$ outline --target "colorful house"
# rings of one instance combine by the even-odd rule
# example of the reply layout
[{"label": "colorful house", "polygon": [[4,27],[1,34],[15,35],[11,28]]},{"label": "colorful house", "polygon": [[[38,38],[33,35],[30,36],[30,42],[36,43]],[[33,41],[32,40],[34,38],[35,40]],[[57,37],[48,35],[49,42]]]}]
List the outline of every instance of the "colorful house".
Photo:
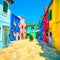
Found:
[{"label": "colorful house", "polygon": [[39,39],[39,34],[40,36],[39,30],[40,32],[39,28],[39,25],[36,25],[36,32],[35,30],[36,34],[36,39]]},{"label": "colorful house", "polygon": [[48,35],[49,31],[49,26],[48,15],[48,8],[46,6],[44,9],[44,14],[43,21],[44,25],[43,26],[44,30],[43,34],[44,32],[44,40],[48,45],[49,43],[49,39]]},{"label": "colorful house", "polygon": [[60,0],[52,0],[52,1],[48,8],[49,8],[49,13],[51,10],[51,14],[50,17],[52,17],[49,21],[49,31],[53,32],[52,33],[53,41],[53,46],[58,50],[60,50]]},{"label": "colorful house", "polygon": [[43,32],[44,30],[43,26],[43,22],[42,18],[39,22],[39,40],[43,40]]},{"label": "colorful house", "polygon": [[34,40],[35,38],[36,40],[36,31],[35,33],[36,28],[36,24],[26,24],[26,38],[30,39],[29,38],[29,36],[32,35]]},{"label": "colorful house", "polygon": [[26,38],[26,28],[25,19],[19,16],[20,20],[20,38],[21,40],[25,40]]},{"label": "colorful house", "polygon": [[13,41],[20,40],[20,18],[16,16],[13,14],[11,14],[11,18],[10,27],[10,40]]},{"label": "colorful house", "polygon": [[[0,0],[0,42],[2,42],[2,46],[1,44],[2,47],[7,47],[10,43],[9,37],[9,33],[10,21],[10,16],[9,3],[11,3],[5,0]],[[12,1],[13,0],[11,0],[11,1]]]}]

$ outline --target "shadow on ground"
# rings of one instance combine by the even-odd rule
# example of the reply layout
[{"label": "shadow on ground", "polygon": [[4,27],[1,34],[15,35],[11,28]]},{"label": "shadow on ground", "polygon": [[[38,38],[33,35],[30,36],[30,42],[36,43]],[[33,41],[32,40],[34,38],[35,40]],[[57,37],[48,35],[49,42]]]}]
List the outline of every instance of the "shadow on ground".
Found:
[{"label": "shadow on ground", "polygon": [[44,42],[42,41],[44,40],[38,40],[39,44],[37,44],[41,46],[43,51],[45,52],[40,54],[41,56],[46,57],[46,60],[60,60],[60,51],[58,51],[53,47],[48,45]]}]

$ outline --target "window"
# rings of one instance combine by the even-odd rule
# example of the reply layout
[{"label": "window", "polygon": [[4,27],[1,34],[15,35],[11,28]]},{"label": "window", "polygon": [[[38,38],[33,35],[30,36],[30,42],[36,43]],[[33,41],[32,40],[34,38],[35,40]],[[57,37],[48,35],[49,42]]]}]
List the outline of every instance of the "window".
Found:
[{"label": "window", "polygon": [[50,32],[50,36],[52,36],[52,32]]},{"label": "window", "polygon": [[20,22],[18,25],[18,28],[20,28]]},{"label": "window", "polygon": [[48,32],[48,29],[46,29],[46,32]]},{"label": "window", "polygon": [[3,12],[7,13],[8,11],[8,3],[5,1],[3,1]]},{"label": "window", "polygon": [[50,10],[50,12],[48,14],[48,20],[50,21],[52,18],[52,10]]},{"label": "window", "polygon": [[34,30],[34,27],[31,27],[32,30]]},{"label": "window", "polygon": [[21,37],[23,40],[23,33],[21,33]]},{"label": "window", "polygon": [[13,22],[13,26],[16,27],[16,22]]},{"label": "window", "polygon": [[23,30],[23,25],[21,26],[22,28]]},{"label": "window", "polygon": [[48,33],[46,33],[46,36],[48,36]]},{"label": "window", "polygon": [[47,28],[46,30],[46,36],[48,36],[48,34],[49,30]]}]

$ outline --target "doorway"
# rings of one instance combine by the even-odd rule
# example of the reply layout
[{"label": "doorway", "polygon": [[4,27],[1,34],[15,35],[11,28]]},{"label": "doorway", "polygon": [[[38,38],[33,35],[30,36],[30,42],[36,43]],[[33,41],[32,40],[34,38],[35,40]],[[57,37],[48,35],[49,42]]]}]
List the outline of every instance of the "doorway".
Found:
[{"label": "doorway", "polygon": [[10,43],[9,31],[9,26],[3,26],[3,37],[2,35],[3,39],[3,47],[8,47]]}]

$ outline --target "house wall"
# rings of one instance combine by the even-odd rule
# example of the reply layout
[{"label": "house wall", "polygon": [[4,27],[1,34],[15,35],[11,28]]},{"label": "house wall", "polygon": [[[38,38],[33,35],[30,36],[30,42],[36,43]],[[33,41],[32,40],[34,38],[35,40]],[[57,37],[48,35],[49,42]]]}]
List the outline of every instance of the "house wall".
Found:
[{"label": "house wall", "polygon": [[60,0],[53,0],[53,2],[50,7],[49,10],[52,9],[52,20],[49,21],[49,27],[52,32],[53,40],[53,46],[58,50],[60,50]]},{"label": "house wall", "polygon": [[5,25],[10,26],[10,11],[8,9],[8,13],[4,13],[2,9],[2,7],[4,6],[0,5],[0,26]]},{"label": "house wall", "polygon": [[[46,32],[47,34],[49,33],[45,31],[48,29],[49,29],[49,25],[48,16],[47,7],[45,7],[44,11],[44,15],[45,13],[43,20],[44,24],[43,28],[44,26],[44,41],[48,44],[49,44],[49,40],[47,35],[46,37]],[[46,12],[47,12],[47,13],[46,14]]]},{"label": "house wall", "polygon": [[2,35],[3,37],[2,32],[2,27],[3,25],[10,26],[10,11],[9,9],[7,14],[3,12],[2,7],[3,7],[0,3],[0,21],[1,33],[1,40],[0,41],[2,41]]},{"label": "house wall", "polygon": [[[12,14],[11,13],[11,17],[10,28],[10,40],[13,41],[20,40],[20,26],[19,28],[20,23],[20,19],[16,16]],[[15,25],[16,23],[16,27]]]},{"label": "house wall", "polygon": [[40,29],[39,34],[39,40],[43,40],[43,30],[44,32],[43,24],[43,20],[40,20],[39,27],[39,31]]},{"label": "house wall", "polygon": [[[30,28],[34,27],[34,29],[32,30],[36,30],[36,26],[26,26],[26,31],[31,31],[32,29]],[[28,33],[32,35],[35,40],[36,38],[36,32],[30,32]],[[27,32],[26,33],[27,35]]]},{"label": "house wall", "polygon": [[26,28],[25,19],[21,17],[20,18],[20,39],[22,40],[26,39]]},{"label": "house wall", "polygon": [[[3,45],[3,43],[6,40],[2,38],[4,37],[4,29],[3,29],[3,26],[7,26],[10,27],[10,11],[8,7],[8,12],[7,13],[3,12],[3,0],[0,0],[0,28],[1,28],[1,31],[0,32],[1,32],[0,40],[2,42],[2,45]],[[9,37],[7,37],[7,40]],[[8,31],[10,30],[8,29]],[[7,33],[9,35],[8,32]],[[7,41],[8,41],[8,40]],[[2,46],[3,47],[3,46]]]}]

